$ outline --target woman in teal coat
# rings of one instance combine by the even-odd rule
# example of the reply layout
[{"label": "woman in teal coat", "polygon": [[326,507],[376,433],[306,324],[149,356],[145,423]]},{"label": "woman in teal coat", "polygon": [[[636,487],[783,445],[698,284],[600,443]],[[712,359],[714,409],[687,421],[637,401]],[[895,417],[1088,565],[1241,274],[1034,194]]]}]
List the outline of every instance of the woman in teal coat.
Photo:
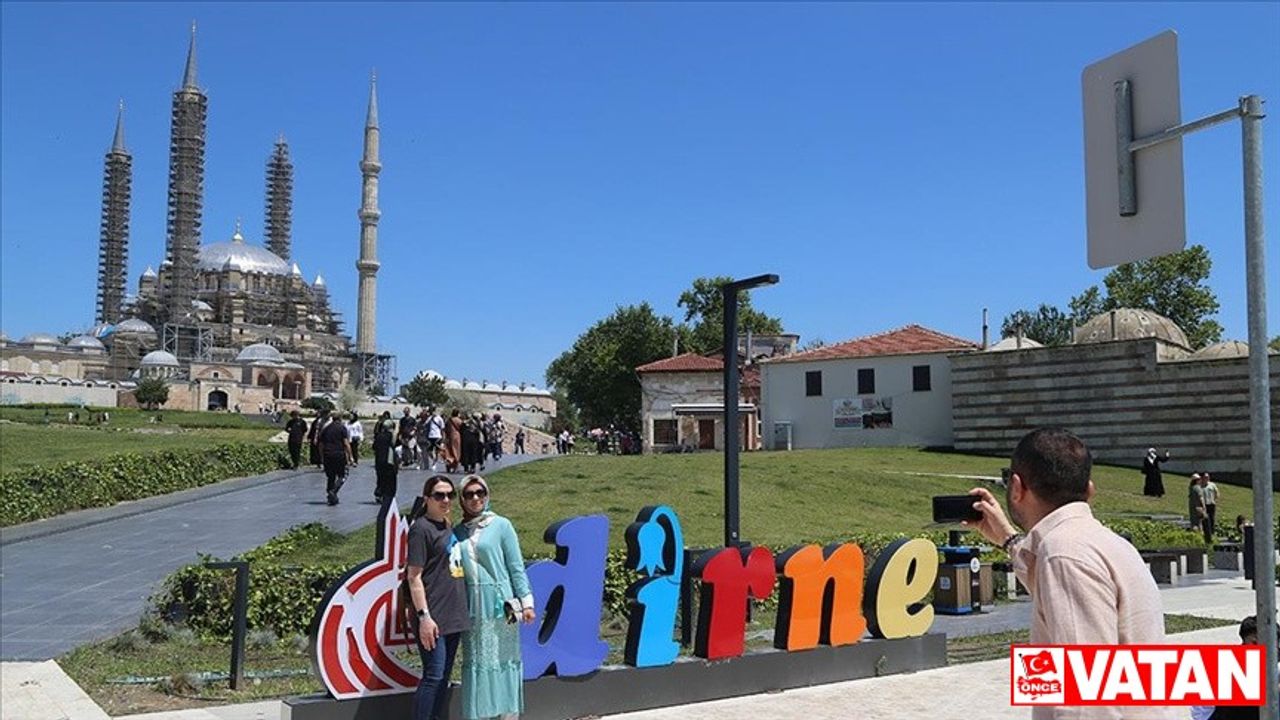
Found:
[{"label": "woman in teal coat", "polygon": [[481,476],[471,474],[462,482],[462,506],[465,520],[454,530],[458,541],[452,549],[462,567],[467,590],[471,627],[462,637],[462,716],[468,720],[516,717],[523,709],[523,673],[517,621],[532,623],[535,617],[532,594],[517,536],[509,520],[489,510],[489,486]]}]

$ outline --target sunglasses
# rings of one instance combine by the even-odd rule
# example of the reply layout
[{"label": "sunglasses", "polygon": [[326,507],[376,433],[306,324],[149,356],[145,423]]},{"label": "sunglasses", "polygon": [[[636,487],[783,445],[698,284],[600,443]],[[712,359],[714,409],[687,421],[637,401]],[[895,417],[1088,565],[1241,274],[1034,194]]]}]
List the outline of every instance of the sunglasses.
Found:
[{"label": "sunglasses", "polygon": [[431,498],[437,501],[443,502],[448,500],[452,500],[456,495],[455,491],[441,492],[437,491],[430,494]]},{"label": "sunglasses", "polygon": [[469,499],[483,498],[487,496],[487,491],[482,489],[463,492],[464,499]]}]

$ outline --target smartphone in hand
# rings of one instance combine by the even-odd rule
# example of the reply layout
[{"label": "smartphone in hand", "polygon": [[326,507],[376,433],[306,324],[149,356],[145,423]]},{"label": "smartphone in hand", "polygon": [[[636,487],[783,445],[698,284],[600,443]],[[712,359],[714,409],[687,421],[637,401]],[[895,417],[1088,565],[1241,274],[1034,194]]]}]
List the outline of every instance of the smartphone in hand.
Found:
[{"label": "smartphone in hand", "polygon": [[958,523],[962,521],[978,522],[982,520],[982,513],[972,507],[978,499],[970,495],[956,495],[952,496],[934,496],[932,499],[933,523]]}]

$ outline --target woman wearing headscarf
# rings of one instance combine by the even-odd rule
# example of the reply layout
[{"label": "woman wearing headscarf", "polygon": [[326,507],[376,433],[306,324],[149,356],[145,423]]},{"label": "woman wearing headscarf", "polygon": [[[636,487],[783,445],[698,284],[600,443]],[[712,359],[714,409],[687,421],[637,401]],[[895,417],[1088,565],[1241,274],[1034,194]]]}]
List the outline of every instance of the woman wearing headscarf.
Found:
[{"label": "woman wearing headscarf", "polygon": [[377,502],[381,503],[383,499],[393,497],[397,486],[398,464],[395,451],[396,433],[397,424],[389,411],[384,411],[375,425],[373,436],[373,447],[376,482],[374,497]]},{"label": "woman wearing headscarf", "polygon": [[413,719],[419,720],[448,718],[448,686],[461,635],[470,625],[465,584],[462,578],[462,569],[451,550],[456,542],[450,516],[456,493],[453,483],[446,475],[434,475],[426,481],[423,490],[424,513],[413,521],[408,532],[406,577],[413,609],[416,613],[416,631],[423,670],[414,700]]},{"label": "woman wearing headscarf", "polygon": [[1167,450],[1163,457],[1159,457],[1155,448],[1149,448],[1143,463],[1143,471],[1145,479],[1143,492],[1145,496],[1162,497],[1165,493],[1160,467],[1160,463],[1167,461],[1170,456]]},{"label": "woman wearing headscarf", "polygon": [[481,432],[481,426],[478,412],[465,420],[462,428],[461,443],[461,461],[464,472],[469,474],[475,472],[477,466],[481,464],[483,448]]},{"label": "woman wearing headscarf", "polygon": [[463,423],[458,409],[454,408],[448,421],[445,425],[445,438],[441,453],[446,466],[446,472],[457,472],[461,457],[461,435]]},{"label": "woman wearing headscarf", "polygon": [[488,483],[479,475],[469,475],[462,483],[463,522],[455,529],[456,543],[453,550],[462,566],[467,590],[471,627],[462,637],[462,716],[468,720],[516,717],[523,709],[523,673],[517,621],[531,623],[534,619],[533,598],[516,532],[508,519],[491,512]]}]

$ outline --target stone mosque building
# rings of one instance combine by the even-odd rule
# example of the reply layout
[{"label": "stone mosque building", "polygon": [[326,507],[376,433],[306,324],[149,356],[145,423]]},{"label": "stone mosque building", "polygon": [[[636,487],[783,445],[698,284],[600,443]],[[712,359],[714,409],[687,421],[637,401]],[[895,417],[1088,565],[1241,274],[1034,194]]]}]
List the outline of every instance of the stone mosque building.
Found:
[{"label": "stone mosque building", "polygon": [[140,377],[160,377],[170,384],[170,407],[184,409],[254,409],[294,404],[314,393],[331,392],[352,383],[378,395],[393,390],[395,357],[377,352],[375,339],[379,149],[375,80],[371,82],[364,134],[362,189],[357,336],[354,347],[330,301],[324,279],[318,272],[309,283],[292,255],[292,200],[293,168],[284,136],[277,140],[266,166],[264,246],[247,241],[239,224],[227,240],[201,243],[208,98],[198,84],[194,26],[181,86],[173,95],[166,247],[158,271],[149,265],[131,295],[126,290],[133,160],[125,144],[122,107],[118,116],[112,146],[105,158],[96,320],[93,330],[64,342],[51,334],[36,333],[13,343],[0,334],[0,375],[4,380],[4,402],[59,402],[67,399],[22,399],[18,396],[44,398],[48,390],[32,394],[34,385],[104,383],[125,388]]}]

